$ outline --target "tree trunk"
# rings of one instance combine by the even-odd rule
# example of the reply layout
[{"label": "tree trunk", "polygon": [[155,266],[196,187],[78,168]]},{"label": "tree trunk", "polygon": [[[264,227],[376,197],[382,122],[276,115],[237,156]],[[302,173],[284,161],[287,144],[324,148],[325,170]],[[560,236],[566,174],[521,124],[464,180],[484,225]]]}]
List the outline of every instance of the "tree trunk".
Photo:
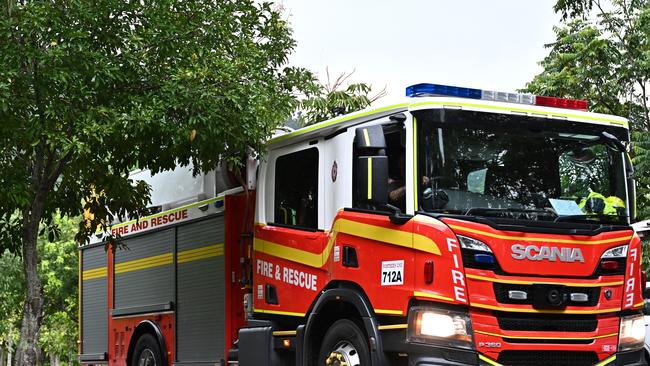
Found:
[{"label": "tree trunk", "polygon": [[23,315],[20,340],[16,354],[16,366],[33,366],[37,364],[38,358],[38,347],[37,342],[43,315],[43,304],[44,302],[42,284],[38,271],[38,266],[39,260],[37,250],[37,242],[39,223],[41,218],[43,203],[39,201],[39,194],[36,199],[30,210],[23,210],[23,261],[26,286],[27,290],[23,310]]},{"label": "tree trunk", "polygon": [[0,366],[4,366],[5,354],[5,352],[4,347],[0,346]]},{"label": "tree trunk", "polygon": [[58,355],[53,354],[49,354],[50,364],[50,366],[60,366],[60,359]]}]

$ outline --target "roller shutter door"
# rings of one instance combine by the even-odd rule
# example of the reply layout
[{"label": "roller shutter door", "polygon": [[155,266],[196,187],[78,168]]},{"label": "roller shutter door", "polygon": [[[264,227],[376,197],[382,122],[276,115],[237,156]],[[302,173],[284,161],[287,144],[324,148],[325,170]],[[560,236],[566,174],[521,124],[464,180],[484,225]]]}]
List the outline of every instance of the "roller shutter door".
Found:
[{"label": "roller shutter door", "polygon": [[177,357],[179,362],[216,362],[223,358],[225,338],[225,302],[224,255],[224,223],[223,216],[218,216],[210,219],[178,227],[177,238],[177,316],[176,320],[177,338]]},{"label": "roller shutter door", "polygon": [[82,332],[82,340],[81,353],[85,355],[103,354],[107,352],[108,340],[108,301],[107,254],[103,246],[97,246],[81,250],[82,260],[82,286],[81,290],[82,312],[81,316]]}]

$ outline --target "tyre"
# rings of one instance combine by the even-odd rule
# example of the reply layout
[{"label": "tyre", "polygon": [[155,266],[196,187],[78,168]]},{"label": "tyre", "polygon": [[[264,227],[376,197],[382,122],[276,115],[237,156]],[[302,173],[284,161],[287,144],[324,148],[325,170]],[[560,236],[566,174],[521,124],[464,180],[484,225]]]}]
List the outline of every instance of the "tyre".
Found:
[{"label": "tyre", "polygon": [[370,366],[370,353],[367,339],[365,335],[362,331],[353,321],[347,319],[343,319],[335,322],[327,331],[321,344],[317,366],[340,366],[344,365],[351,366]]},{"label": "tyre", "polygon": [[162,356],[160,346],[155,337],[148,333],[146,333],[139,338],[134,348],[130,365],[133,366],[163,366]]}]

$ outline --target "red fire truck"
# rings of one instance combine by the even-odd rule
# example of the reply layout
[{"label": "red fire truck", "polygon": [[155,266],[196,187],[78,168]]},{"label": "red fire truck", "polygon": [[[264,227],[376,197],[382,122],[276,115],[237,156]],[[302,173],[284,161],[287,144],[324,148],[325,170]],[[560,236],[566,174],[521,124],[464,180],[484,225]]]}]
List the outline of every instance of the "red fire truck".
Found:
[{"label": "red fire truck", "polygon": [[[293,131],[279,133],[268,142],[266,155],[246,162],[246,173],[236,179],[220,169],[194,177],[187,167],[152,176],[146,171],[135,172],[132,179],[144,179],[153,186],[153,214],[135,221],[118,223],[80,248],[80,362],[116,366],[251,365],[643,365],[644,332],[640,241],[631,228],[635,207],[632,168],[625,149],[630,136],[625,118],[588,112],[583,101],[429,84],[409,86],[405,103],[361,111]],[[103,239],[109,234],[121,237],[121,247],[106,252]]]}]

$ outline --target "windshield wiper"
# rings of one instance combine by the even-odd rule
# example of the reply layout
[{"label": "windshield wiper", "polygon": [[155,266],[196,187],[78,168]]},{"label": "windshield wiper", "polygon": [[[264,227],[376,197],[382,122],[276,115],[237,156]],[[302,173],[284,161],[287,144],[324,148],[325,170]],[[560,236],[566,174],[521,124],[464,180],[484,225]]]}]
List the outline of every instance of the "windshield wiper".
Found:
[{"label": "windshield wiper", "polygon": [[476,208],[471,208],[466,211],[464,215],[486,215],[495,214],[497,215],[505,213],[506,214],[534,214],[537,216],[551,216],[553,217],[558,216],[554,213],[543,209],[531,209],[509,208],[488,208],[474,207]]},{"label": "windshield wiper", "polygon": [[559,216],[553,221],[558,222],[562,222],[574,220],[582,220],[595,221],[592,219],[597,219],[600,221],[606,221],[610,223],[624,223],[623,220],[629,217],[627,216],[612,215],[593,213],[591,214],[585,214],[573,215]]}]

